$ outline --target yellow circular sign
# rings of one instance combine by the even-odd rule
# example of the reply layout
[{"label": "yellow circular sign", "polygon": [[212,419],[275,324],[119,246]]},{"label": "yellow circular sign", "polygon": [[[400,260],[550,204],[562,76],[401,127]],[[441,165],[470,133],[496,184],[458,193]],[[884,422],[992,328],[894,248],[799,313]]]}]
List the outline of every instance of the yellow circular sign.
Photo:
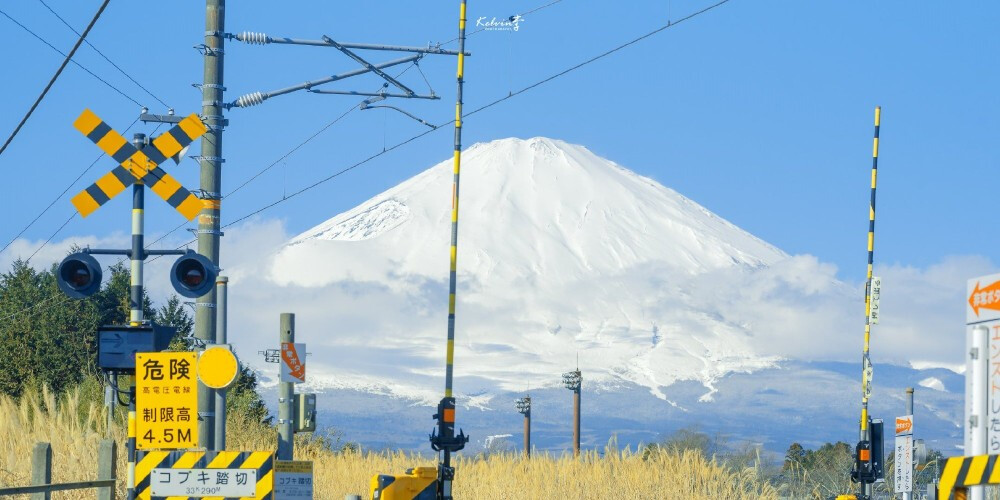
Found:
[{"label": "yellow circular sign", "polygon": [[235,355],[229,348],[221,346],[210,346],[201,352],[198,363],[198,379],[206,386],[213,389],[227,389],[234,384],[240,372],[239,362]]}]

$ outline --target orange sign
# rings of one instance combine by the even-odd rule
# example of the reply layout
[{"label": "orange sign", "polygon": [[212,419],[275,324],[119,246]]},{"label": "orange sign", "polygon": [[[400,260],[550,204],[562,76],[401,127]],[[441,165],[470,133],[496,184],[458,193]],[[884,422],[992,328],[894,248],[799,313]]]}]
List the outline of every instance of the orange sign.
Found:
[{"label": "orange sign", "polygon": [[912,433],[912,415],[901,417],[897,417],[895,421],[896,425],[895,429],[896,435],[903,435]]},{"label": "orange sign", "polygon": [[979,316],[979,308],[988,309],[1000,311],[1000,280],[980,289],[980,284],[977,280],[975,287],[968,300],[969,305],[972,307],[977,317]]},{"label": "orange sign", "polygon": [[284,342],[281,346],[281,355],[282,361],[280,382],[305,383],[305,373],[306,369],[305,364],[305,343],[292,343]]}]

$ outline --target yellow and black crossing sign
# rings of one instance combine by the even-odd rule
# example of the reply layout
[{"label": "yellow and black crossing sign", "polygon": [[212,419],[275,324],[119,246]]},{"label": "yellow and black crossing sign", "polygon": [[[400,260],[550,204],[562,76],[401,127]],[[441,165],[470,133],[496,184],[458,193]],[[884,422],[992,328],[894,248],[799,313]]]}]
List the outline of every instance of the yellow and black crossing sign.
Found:
[{"label": "yellow and black crossing sign", "polygon": [[964,456],[948,458],[942,470],[938,487],[938,500],[945,500],[955,499],[965,500],[967,492],[967,487],[983,485],[995,485],[1000,484],[1000,469],[997,465],[998,455],[979,455],[977,456]]},{"label": "yellow and black crossing sign", "polygon": [[221,498],[239,498],[243,500],[273,500],[274,479],[272,451],[139,451],[135,472],[135,490],[137,499],[148,500],[167,498],[174,500],[184,500],[209,496]]},{"label": "yellow and black crossing sign", "polygon": [[168,131],[152,140],[152,146],[139,150],[87,108],[74,122],[74,127],[86,136],[120,165],[103,176],[96,182],[72,198],[72,203],[84,218],[134,183],[139,182],[145,185],[189,220],[194,219],[204,207],[203,202],[157,165],[178,154],[193,141],[208,131],[196,114],[189,115]]}]

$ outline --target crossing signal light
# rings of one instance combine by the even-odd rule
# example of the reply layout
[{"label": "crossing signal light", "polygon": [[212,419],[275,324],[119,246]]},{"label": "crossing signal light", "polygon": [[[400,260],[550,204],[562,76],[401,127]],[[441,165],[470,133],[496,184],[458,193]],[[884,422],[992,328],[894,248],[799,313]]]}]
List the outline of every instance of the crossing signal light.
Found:
[{"label": "crossing signal light", "polygon": [[197,298],[206,294],[214,287],[216,278],[218,274],[218,270],[214,264],[204,256],[193,252],[189,252],[178,259],[173,265],[171,271],[171,281],[176,291],[181,295],[188,298]]},{"label": "crossing signal light", "polygon": [[57,284],[62,291],[72,298],[81,299],[91,296],[99,290],[102,278],[102,268],[95,258],[86,253],[78,252],[67,256],[60,264],[57,270]]}]

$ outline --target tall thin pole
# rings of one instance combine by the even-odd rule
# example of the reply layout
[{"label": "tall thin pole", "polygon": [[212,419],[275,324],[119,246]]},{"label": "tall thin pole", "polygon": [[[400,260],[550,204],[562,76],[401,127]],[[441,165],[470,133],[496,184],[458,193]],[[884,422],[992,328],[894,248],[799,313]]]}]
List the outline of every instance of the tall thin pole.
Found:
[{"label": "tall thin pole", "polygon": [[[131,327],[141,326],[144,320],[143,301],[144,296],[143,287],[144,237],[144,186],[141,180],[137,180],[133,186],[133,205],[131,213],[131,237],[132,241],[130,259],[130,313],[129,321]],[[130,377],[127,440],[127,498],[131,500],[135,498],[135,469],[137,456],[136,449],[136,399],[135,377]],[[133,143],[137,149],[142,150],[145,145],[145,134],[134,134]]]},{"label": "tall thin pole", "polygon": [[[220,451],[226,449],[226,422],[227,414],[226,410],[227,390],[215,390],[215,402],[216,416],[214,430],[214,448]],[[227,299],[228,277],[224,276],[218,276],[216,282],[218,297],[217,337],[216,344],[227,344]]]},{"label": "tall thin pole", "polygon": [[452,500],[452,482],[454,478],[454,469],[451,465],[451,454],[462,449],[468,438],[461,433],[455,436],[455,399],[453,395],[453,377],[457,272],[457,256],[461,144],[464,72],[464,58],[466,34],[466,0],[461,0],[460,7],[456,82],[457,86],[454,137],[454,156],[451,225],[451,234],[449,280],[449,298],[447,332],[445,388],[444,395],[438,406],[438,411],[435,416],[438,420],[438,431],[431,436],[432,448],[442,453],[438,474],[438,498],[444,500]]},{"label": "tall thin pole", "polygon": [[[870,441],[870,430],[868,424],[868,403],[872,390],[871,386],[872,366],[869,353],[871,324],[870,325],[871,290],[873,270],[873,261],[876,189],[879,139],[880,113],[881,107],[875,107],[875,121],[873,145],[873,159],[871,173],[870,211],[867,251],[867,269],[865,299],[865,325],[863,355],[863,392],[860,425],[860,441]],[[870,483],[861,481],[861,493],[866,499],[870,494]]]},{"label": "tall thin pole", "polygon": [[[223,117],[225,0],[206,0],[205,40],[204,45],[204,75],[202,89],[202,118],[208,129],[201,141],[201,163],[200,185],[205,206],[198,220],[198,252],[219,265],[220,206],[222,151],[222,134],[225,121]],[[195,318],[195,337],[209,344],[216,342],[216,291],[214,287],[209,293],[197,299]],[[198,393],[199,415],[199,447],[210,448],[214,443],[215,402],[212,390],[199,383]]]},{"label": "tall thin pole", "polygon": [[531,422],[531,410],[529,405],[528,410],[524,414],[524,452],[526,457],[530,457],[531,443],[530,445]]},{"label": "tall thin pole", "polygon": [[579,368],[570,372],[563,373],[563,383],[565,387],[573,392],[573,445],[574,457],[579,456],[580,450],[580,401],[582,382],[582,373]]},{"label": "tall thin pole", "polygon": [[574,456],[578,457],[580,453],[580,414],[581,410],[580,406],[581,402],[581,391],[579,386],[574,391],[574,417],[573,436]]},{"label": "tall thin pole", "polygon": [[519,412],[524,416],[524,420],[523,424],[524,428],[523,435],[524,445],[524,452],[526,458],[530,457],[531,408],[531,400],[530,393],[524,397],[515,400],[515,406]]},{"label": "tall thin pole", "polygon": [[[914,390],[911,386],[905,389],[905,408],[904,415],[913,415],[913,402]],[[902,500],[912,500],[913,496],[912,491],[902,493]],[[913,450],[911,448],[910,453],[913,454]],[[911,470],[911,478],[913,476]],[[911,485],[912,490],[913,485]],[[912,441],[915,442],[915,439]]]},{"label": "tall thin pole", "polygon": [[460,10],[459,36],[456,109],[454,133],[452,210],[451,215],[451,234],[449,280],[449,298],[446,365],[445,398],[453,398],[453,373],[454,351],[455,319],[457,280],[457,254],[458,232],[459,197],[461,154],[462,112],[463,100],[465,27],[466,21],[466,1],[462,0]]},{"label": "tall thin pole", "polygon": [[[290,382],[279,382],[278,430],[278,436],[277,459],[282,460],[292,460],[294,453],[293,405],[294,397],[294,384]],[[295,342],[295,315],[291,313],[280,313],[280,330],[279,339],[281,344]]]}]

